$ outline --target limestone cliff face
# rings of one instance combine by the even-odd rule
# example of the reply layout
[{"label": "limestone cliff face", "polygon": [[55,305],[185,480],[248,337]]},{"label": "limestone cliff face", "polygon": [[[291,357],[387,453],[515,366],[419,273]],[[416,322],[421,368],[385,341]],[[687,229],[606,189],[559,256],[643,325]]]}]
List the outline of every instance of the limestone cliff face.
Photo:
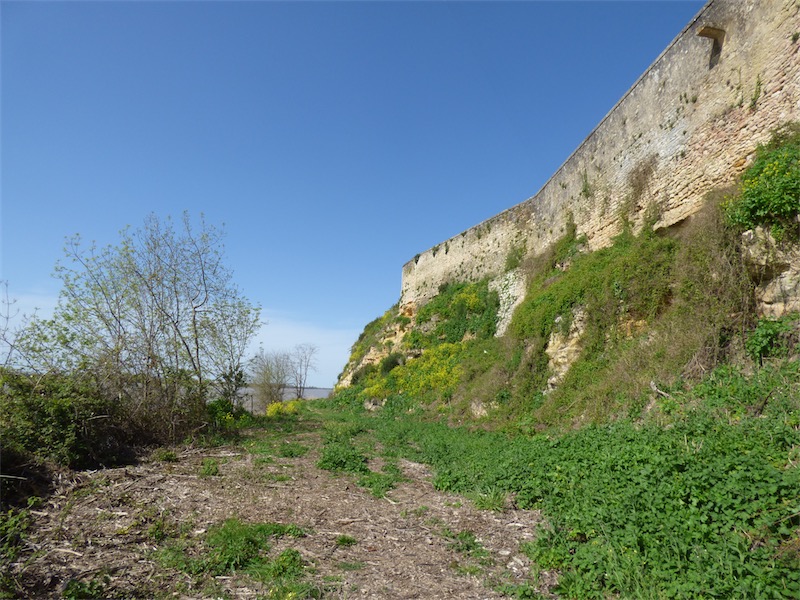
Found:
[{"label": "limestone cliff face", "polygon": [[[649,210],[658,213],[657,229],[677,224],[700,209],[705,193],[733,182],[747,165],[757,145],[767,140],[771,130],[783,123],[800,119],[800,44],[794,34],[800,30],[800,2],[796,0],[711,0],[625,95],[581,145],[535,196],[417,256],[403,267],[400,306],[423,304],[435,295],[441,284],[451,281],[476,281],[485,277],[499,277],[497,285],[521,297],[525,289],[524,283],[509,287],[504,274],[507,256],[524,248],[528,255],[540,254],[563,234],[568,220],[573,219],[579,235],[585,235],[590,251],[607,245],[620,230],[623,216],[640,227]],[[512,307],[519,299],[508,296],[505,304]]]},{"label": "limestone cliff face", "polygon": [[743,233],[743,243],[744,255],[751,277],[757,282],[756,293],[757,310],[761,316],[779,318],[794,312],[800,312],[800,244],[779,244],[770,233],[761,228]]}]

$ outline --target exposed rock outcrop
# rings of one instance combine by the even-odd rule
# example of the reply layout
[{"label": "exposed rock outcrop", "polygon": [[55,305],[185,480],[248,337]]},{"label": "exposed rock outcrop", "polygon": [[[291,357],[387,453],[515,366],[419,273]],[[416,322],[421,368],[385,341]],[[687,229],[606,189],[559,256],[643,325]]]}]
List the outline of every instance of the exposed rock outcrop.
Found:
[{"label": "exposed rock outcrop", "polygon": [[756,293],[758,315],[777,318],[792,312],[800,312],[800,245],[796,244],[780,243],[764,228],[759,227],[744,233],[742,237],[744,258],[752,278],[757,282]]},{"label": "exposed rock outcrop", "polygon": [[524,298],[526,281],[524,275],[517,269],[505,273],[490,282],[489,289],[498,293],[500,304],[498,312],[498,318],[496,330],[496,336],[503,336],[511,322],[514,311]]},{"label": "exposed rock outcrop", "polygon": [[[582,350],[582,338],[586,328],[586,311],[579,306],[573,313],[569,329],[566,334],[559,330],[553,332],[550,337],[545,351],[549,358],[548,368],[551,374],[547,382],[547,390],[551,391],[556,388],[566,375],[569,369],[579,357]],[[558,325],[563,316],[556,320]]]}]

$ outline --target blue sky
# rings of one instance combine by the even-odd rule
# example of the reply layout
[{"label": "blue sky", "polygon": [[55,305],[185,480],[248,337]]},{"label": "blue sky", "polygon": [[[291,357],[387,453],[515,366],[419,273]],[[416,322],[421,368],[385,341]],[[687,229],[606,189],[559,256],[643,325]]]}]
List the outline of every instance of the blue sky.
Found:
[{"label": "blue sky", "polygon": [[402,265],[416,254],[532,196],[705,3],[699,1],[395,2],[0,2],[0,9],[0,275],[24,312],[50,310],[58,297],[59,284],[51,275],[66,237],[77,233],[102,245],[116,242],[123,226],[139,227],[150,212],[177,217],[186,210],[226,229],[226,255],[237,284],[251,301],[261,305],[266,323],[258,339],[267,350],[287,349],[308,342],[320,348],[312,385],[332,386],[363,326],[398,301]]}]

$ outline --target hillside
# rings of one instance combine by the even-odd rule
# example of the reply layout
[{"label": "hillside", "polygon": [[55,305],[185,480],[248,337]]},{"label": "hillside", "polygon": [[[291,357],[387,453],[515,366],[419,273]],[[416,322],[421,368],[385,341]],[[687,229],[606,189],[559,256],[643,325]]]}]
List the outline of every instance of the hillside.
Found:
[{"label": "hillside", "polygon": [[[796,597],[800,592],[800,370],[798,362],[800,280],[798,273],[800,194],[800,127],[787,124],[760,147],[736,186],[708,193],[702,209],[676,227],[653,230],[659,216],[655,210],[637,233],[629,223],[608,247],[591,251],[572,225],[552,248],[535,257],[507,256],[505,281],[526,281],[524,297],[508,320],[503,288],[488,280],[442,284],[437,295],[414,311],[396,306],[366,327],[343,374],[336,399],[358,409],[459,426],[447,441],[430,442],[440,489],[479,493],[488,489],[515,495],[517,506],[542,508],[554,527],[532,553],[539,568],[554,568],[562,572],[558,590],[567,597],[711,597]],[[417,438],[409,446],[429,449]]]}]

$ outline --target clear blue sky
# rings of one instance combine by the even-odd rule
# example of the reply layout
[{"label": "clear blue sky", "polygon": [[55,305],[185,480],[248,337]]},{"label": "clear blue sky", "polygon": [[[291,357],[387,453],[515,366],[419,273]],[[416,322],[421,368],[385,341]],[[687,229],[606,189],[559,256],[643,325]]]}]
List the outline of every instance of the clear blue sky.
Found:
[{"label": "clear blue sky", "polygon": [[532,196],[704,4],[699,1],[469,2],[0,2],[0,7],[0,119],[1,233],[0,275],[23,311],[38,306],[45,314],[56,301],[60,285],[50,276],[67,236],[77,233],[100,244],[114,243],[124,225],[140,226],[150,212],[178,217],[185,209],[227,229],[227,261],[246,297],[263,307],[266,324],[258,338],[267,349],[290,349],[298,343],[314,343],[320,350],[312,385],[332,386],[363,326],[398,301],[402,265],[416,254]]}]

